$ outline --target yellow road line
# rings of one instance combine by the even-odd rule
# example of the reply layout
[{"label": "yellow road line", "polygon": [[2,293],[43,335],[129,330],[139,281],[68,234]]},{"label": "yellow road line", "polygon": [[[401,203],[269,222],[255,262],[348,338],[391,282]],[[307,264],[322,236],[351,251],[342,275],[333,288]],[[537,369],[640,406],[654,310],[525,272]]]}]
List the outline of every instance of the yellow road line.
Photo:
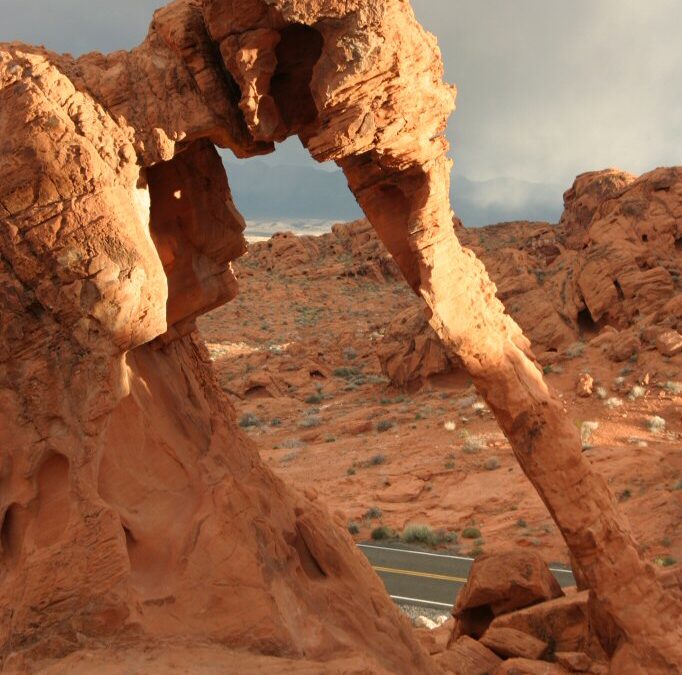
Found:
[{"label": "yellow road line", "polygon": [[377,566],[373,566],[375,571],[384,573],[419,577],[461,583],[466,583],[468,579],[464,578],[444,575],[422,572]]}]

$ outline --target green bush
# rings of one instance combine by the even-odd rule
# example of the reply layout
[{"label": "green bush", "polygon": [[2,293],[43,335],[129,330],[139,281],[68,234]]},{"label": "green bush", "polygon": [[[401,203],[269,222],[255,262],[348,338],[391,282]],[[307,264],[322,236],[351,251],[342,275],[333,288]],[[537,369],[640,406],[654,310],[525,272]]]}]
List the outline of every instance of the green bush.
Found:
[{"label": "green bush", "polygon": [[484,468],[488,471],[493,471],[500,468],[500,460],[495,456],[494,456],[487,459],[484,464]]},{"label": "green bush", "polygon": [[675,558],[669,555],[663,555],[665,556],[660,556],[655,559],[654,563],[662,567],[667,567],[675,565],[678,562]]},{"label": "green bush", "polygon": [[386,526],[382,525],[372,530],[371,535],[371,539],[376,541],[390,539],[395,535],[392,530]]},{"label": "green bush", "polygon": [[247,413],[242,416],[239,422],[239,426],[243,428],[258,427],[263,426],[261,421],[255,414]]},{"label": "green bush", "polygon": [[359,525],[355,522],[354,521],[350,521],[348,525],[348,530],[351,535],[355,535],[359,534],[360,530],[360,529]]},{"label": "green bush", "polygon": [[382,510],[376,507],[372,507],[364,514],[363,519],[368,520],[377,520],[381,518],[383,514],[382,515]]},{"label": "green bush", "polygon": [[298,425],[302,428],[314,428],[320,426],[322,422],[320,418],[315,416],[311,416],[303,419]]},{"label": "green bush", "polygon": [[388,420],[381,420],[377,425],[377,430],[380,434],[387,431],[394,427],[394,423],[392,421]]},{"label": "green bush", "polygon": [[462,451],[466,454],[476,454],[487,447],[487,444],[483,438],[478,436],[469,436],[466,437],[462,446]]},{"label": "green bush", "polygon": [[481,538],[481,533],[479,529],[475,527],[468,527],[463,529],[461,536],[466,539],[477,539]]},{"label": "green bush", "polygon": [[359,377],[361,375],[361,371],[355,367],[340,367],[333,370],[333,375],[340,378],[345,379],[351,379]]},{"label": "green bush", "polygon": [[438,535],[427,525],[410,525],[402,532],[402,540],[408,543],[416,543],[434,547],[440,543]]}]

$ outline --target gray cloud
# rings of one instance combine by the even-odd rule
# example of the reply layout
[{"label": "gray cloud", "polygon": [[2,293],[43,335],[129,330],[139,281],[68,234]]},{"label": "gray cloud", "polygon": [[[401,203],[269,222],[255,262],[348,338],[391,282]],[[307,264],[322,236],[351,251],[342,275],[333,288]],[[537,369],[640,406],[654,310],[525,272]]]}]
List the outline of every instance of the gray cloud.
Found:
[{"label": "gray cloud", "polygon": [[424,25],[438,36],[446,65],[446,77],[459,86],[458,107],[449,127],[457,171],[477,180],[507,175],[528,180],[557,182],[567,186],[578,172],[615,165],[639,174],[658,165],[679,164],[682,135],[682,52],[678,43],[682,28],[682,3],[677,0],[490,0],[412,0],[417,15]]},{"label": "gray cloud", "polygon": [[[560,207],[561,189],[568,187],[576,173],[615,165],[638,174],[660,165],[679,164],[682,133],[682,52],[678,43],[682,30],[682,2],[676,0],[432,0],[412,0],[416,15],[438,37],[444,57],[447,79],[459,86],[458,107],[448,131],[457,173],[478,181],[504,177],[544,184],[548,200]],[[0,41],[18,39],[76,55],[91,50],[110,51],[134,46],[144,38],[153,11],[164,0],[0,0]],[[307,165],[303,152],[295,141],[287,144],[268,162]],[[487,195],[479,189],[480,200],[506,202],[506,193]],[[523,206],[515,203],[513,217],[522,217]]]}]

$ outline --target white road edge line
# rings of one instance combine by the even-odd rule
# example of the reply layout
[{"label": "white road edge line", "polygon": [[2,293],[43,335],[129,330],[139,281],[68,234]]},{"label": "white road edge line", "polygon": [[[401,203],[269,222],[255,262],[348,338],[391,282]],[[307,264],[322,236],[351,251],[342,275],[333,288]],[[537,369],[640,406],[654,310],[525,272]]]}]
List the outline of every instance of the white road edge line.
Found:
[{"label": "white road edge line", "polygon": [[[463,561],[474,562],[475,558],[464,557],[445,554],[438,554],[434,553],[395,548],[364,544],[358,544],[358,548],[363,548],[389,551],[401,553],[406,553],[434,557],[454,559]],[[548,568],[553,572],[568,574],[572,575],[573,574],[571,570],[556,568]]]},{"label": "white road edge line", "polygon": [[435,601],[417,599],[401,596],[394,595],[390,595],[391,599],[398,600],[414,603],[430,605],[435,605],[439,607],[445,607],[451,609],[453,607],[453,603],[443,603]]},{"label": "white road edge line", "polygon": [[358,548],[363,548],[389,551],[401,553],[408,553],[416,555],[420,555],[434,557],[454,559],[472,562],[474,561],[474,559],[465,557],[443,554],[439,554],[412,550],[378,546],[365,544],[358,544]]}]

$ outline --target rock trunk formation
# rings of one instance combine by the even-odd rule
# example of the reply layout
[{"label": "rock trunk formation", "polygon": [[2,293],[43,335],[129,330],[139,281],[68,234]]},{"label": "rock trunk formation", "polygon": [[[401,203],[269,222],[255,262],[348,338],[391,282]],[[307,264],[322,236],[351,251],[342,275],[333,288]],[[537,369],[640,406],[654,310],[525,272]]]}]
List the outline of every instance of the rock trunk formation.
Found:
[{"label": "rock trunk formation", "polygon": [[439,668],[419,646],[364,561],[315,500],[315,494],[297,495],[274,478],[239,432],[213,379],[193,322],[198,315],[233,298],[238,289],[228,263],[244,251],[243,220],[235,208],[213,143],[244,157],[271,151],[275,143],[296,133],[315,159],[337,161],[362,207],[412,288],[427,301],[432,327],[471,374],[511,442],[519,462],[549,508],[604,613],[622,633],[614,672],[671,672],[680,662],[680,611],[645,565],[606,485],[582,456],[579,435],[544,382],[520,329],[504,312],[482,265],[456,238],[448,196],[450,164],[443,132],[454,103],[454,90],[442,83],[442,63],[434,39],[419,26],[408,3],[397,0],[179,0],[157,12],[145,42],[134,51],[74,59],[16,43],[0,46],[0,291],[4,311],[0,325],[0,517],[1,527],[0,592],[7,599],[0,622],[0,654],[30,649],[33,658],[74,652],[84,637],[135,635],[208,639],[283,657],[332,660],[354,653],[371,672],[439,672]]}]

